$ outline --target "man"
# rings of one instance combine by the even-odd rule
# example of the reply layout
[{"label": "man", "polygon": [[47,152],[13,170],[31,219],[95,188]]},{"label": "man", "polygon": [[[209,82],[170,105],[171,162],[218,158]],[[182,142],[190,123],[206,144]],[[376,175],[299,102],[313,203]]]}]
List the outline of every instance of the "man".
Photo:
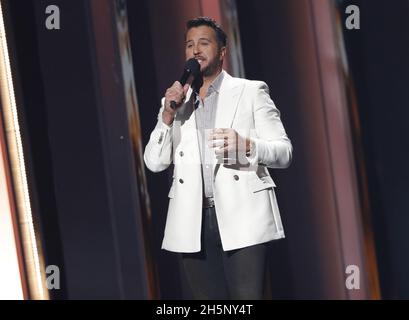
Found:
[{"label": "man", "polygon": [[[285,237],[274,192],[275,185],[266,168],[287,168],[291,162],[292,146],[280,119],[280,113],[269,96],[267,85],[263,82],[234,78],[221,68],[226,54],[226,35],[213,19],[198,18],[187,22],[185,55],[186,59],[195,58],[199,63],[202,76],[202,84],[200,88],[187,84],[183,87],[177,81],[166,91],[159,113],[158,122],[145,149],[144,158],[147,167],[154,172],[164,171],[172,162],[174,166],[173,180],[169,195],[169,206],[162,248],[166,250],[180,253],[183,271],[193,298],[198,299],[262,299],[267,243],[272,240]],[[171,101],[176,102],[176,109],[171,108]]]}]

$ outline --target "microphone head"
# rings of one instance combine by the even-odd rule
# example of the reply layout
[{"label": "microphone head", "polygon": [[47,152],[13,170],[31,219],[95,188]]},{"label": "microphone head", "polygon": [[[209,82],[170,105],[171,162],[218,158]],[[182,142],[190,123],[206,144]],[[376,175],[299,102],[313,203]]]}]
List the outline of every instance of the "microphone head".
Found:
[{"label": "microphone head", "polygon": [[194,58],[190,58],[192,59],[187,60],[185,66],[185,70],[187,70],[190,74],[191,75],[195,78],[200,74],[200,65],[198,61]]},{"label": "microphone head", "polygon": [[198,76],[200,75],[200,65],[198,61],[196,59],[192,58],[186,61],[183,73],[180,79],[180,83],[184,86],[190,76],[194,79]]}]

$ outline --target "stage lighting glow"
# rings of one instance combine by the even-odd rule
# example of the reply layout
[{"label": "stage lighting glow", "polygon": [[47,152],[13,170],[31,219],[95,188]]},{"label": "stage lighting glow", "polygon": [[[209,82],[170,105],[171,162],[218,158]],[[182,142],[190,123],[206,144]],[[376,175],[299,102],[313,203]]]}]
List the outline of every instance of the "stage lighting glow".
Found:
[{"label": "stage lighting glow", "polygon": [[29,290],[29,297],[32,299],[48,299],[48,292],[45,286],[44,264],[42,262],[42,255],[40,255],[39,241],[36,237],[30,201],[24,157],[23,147],[20,129],[10,62],[2,4],[0,0],[0,77],[1,103],[3,114],[8,151],[11,170],[12,182],[16,205],[16,210],[19,218],[18,227],[20,231],[24,255],[24,264]]}]

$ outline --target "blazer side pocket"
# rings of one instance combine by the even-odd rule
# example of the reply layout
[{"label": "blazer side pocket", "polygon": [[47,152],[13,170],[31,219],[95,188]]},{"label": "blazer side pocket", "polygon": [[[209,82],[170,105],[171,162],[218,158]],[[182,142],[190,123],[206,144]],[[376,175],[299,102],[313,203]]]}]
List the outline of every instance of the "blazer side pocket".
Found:
[{"label": "blazer side pocket", "polygon": [[249,186],[250,190],[254,193],[267,189],[276,187],[276,185],[273,180],[270,176],[259,177],[254,173],[249,180]]}]

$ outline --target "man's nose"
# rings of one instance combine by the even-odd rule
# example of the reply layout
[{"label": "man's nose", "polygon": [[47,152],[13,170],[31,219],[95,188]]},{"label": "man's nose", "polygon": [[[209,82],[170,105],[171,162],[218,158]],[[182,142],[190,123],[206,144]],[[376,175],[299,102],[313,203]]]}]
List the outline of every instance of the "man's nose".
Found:
[{"label": "man's nose", "polygon": [[200,52],[199,46],[195,45],[193,48],[193,53],[194,55],[198,55]]}]

